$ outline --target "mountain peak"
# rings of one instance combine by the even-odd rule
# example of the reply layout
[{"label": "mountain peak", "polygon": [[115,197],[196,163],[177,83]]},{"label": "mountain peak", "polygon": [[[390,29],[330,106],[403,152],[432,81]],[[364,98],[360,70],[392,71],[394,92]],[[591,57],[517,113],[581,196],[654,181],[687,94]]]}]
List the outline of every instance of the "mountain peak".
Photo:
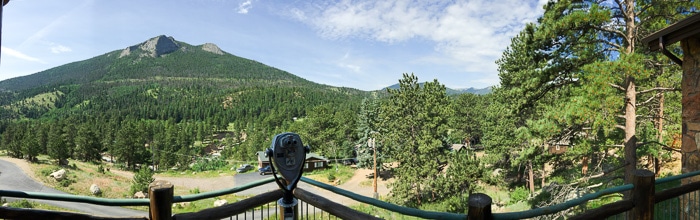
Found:
[{"label": "mountain peak", "polygon": [[206,43],[202,45],[202,50],[210,52],[215,54],[222,55],[225,53],[215,44],[211,43]]},{"label": "mountain peak", "polygon": [[133,52],[140,50],[142,53],[139,54],[140,57],[144,56],[157,57],[173,52],[179,49],[180,45],[175,41],[173,37],[168,37],[164,35],[161,35],[150,39],[138,45],[132,46],[127,48],[122,51],[119,57],[123,57],[129,55]]}]

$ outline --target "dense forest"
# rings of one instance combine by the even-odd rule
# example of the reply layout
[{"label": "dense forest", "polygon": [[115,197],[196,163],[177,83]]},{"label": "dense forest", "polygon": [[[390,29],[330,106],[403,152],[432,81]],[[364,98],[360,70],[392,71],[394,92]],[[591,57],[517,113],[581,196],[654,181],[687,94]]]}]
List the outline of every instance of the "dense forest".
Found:
[{"label": "dense forest", "polygon": [[[358,157],[360,167],[369,167],[372,153],[376,151],[380,162],[394,162],[397,166],[380,168],[391,170],[396,180],[391,186],[391,201],[401,205],[431,209],[437,203],[445,211],[464,212],[469,194],[482,191],[484,186],[506,187],[526,195],[517,197],[535,207],[559,203],[572,191],[583,192],[630,183],[632,170],[645,167],[660,175],[663,166],[680,146],[680,68],[665,57],[642,46],[640,38],[697,12],[699,3],[691,1],[563,1],[546,3],[544,13],[537,21],[526,25],[497,60],[500,84],[487,94],[454,94],[437,81],[421,83],[413,74],[404,74],[397,85],[386,90],[369,92],[317,84],[260,63],[202,46],[194,46],[162,36],[149,40],[169,45],[162,50],[149,51],[138,45],[44,71],[33,75],[0,82],[0,147],[14,157],[34,160],[38,154],[47,154],[59,164],[69,158],[98,161],[105,152],[127,168],[134,169],[137,164],[152,164],[162,168],[188,169],[187,164],[207,155],[208,148],[219,148],[223,158],[254,161],[256,151],[265,149],[275,134],[287,131],[297,132],[314,151],[330,158]],[[483,150],[483,157],[478,158],[469,150],[454,150],[453,143]],[[679,48],[668,48],[679,54]]]}]

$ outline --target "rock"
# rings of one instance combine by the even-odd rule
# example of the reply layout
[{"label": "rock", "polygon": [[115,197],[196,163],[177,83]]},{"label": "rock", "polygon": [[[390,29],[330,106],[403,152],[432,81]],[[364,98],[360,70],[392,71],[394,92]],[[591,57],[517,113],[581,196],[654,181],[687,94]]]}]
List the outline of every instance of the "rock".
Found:
[{"label": "rock", "polygon": [[64,169],[60,169],[62,170],[59,170],[50,174],[49,177],[51,177],[58,181],[60,181],[64,179],[65,178],[66,170]]},{"label": "rock", "polygon": [[213,207],[217,207],[222,206],[227,204],[227,200],[223,199],[221,200],[216,200],[213,205],[215,206]]},{"label": "rock", "polygon": [[502,171],[502,169],[498,168],[494,170],[491,175],[495,177],[497,177],[501,175]]},{"label": "rock", "polygon": [[90,191],[93,195],[97,195],[101,194],[101,190],[98,185],[94,184],[93,183],[90,187]]},{"label": "rock", "polygon": [[216,45],[212,43],[204,43],[206,44],[202,45],[202,50],[210,52],[215,54],[222,55],[225,53]]},{"label": "rock", "polygon": [[174,207],[179,207],[177,206],[182,207],[186,207],[190,205],[190,202],[182,202],[178,203],[174,203],[173,206]]},{"label": "rock", "polygon": [[144,52],[148,52],[148,55],[152,57],[159,57],[165,54],[170,53],[176,51],[179,47],[178,43],[171,37],[166,37],[165,35],[161,35],[150,39],[139,46],[139,49],[143,50]]},{"label": "rock", "polygon": [[140,192],[136,192],[134,195],[134,198],[141,199],[146,198],[146,196],[143,192],[139,191]]}]

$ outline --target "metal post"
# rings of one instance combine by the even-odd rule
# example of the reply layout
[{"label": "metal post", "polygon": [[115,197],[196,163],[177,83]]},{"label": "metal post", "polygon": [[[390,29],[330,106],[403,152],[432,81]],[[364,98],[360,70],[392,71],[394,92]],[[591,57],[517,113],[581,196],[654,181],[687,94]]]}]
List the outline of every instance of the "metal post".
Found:
[{"label": "metal post", "polygon": [[376,146],[375,139],[373,138],[369,140],[372,146],[371,146],[373,150],[373,159],[374,163],[373,168],[374,168],[373,183],[373,197],[374,199],[378,199],[377,184],[377,178],[378,174],[377,169]]},{"label": "metal post", "polygon": [[0,45],[3,45],[1,44],[2,36],[2,14],[5,3],[6,4],[10,1],[8,0],[2,0],[2,3],[0,3]]}]

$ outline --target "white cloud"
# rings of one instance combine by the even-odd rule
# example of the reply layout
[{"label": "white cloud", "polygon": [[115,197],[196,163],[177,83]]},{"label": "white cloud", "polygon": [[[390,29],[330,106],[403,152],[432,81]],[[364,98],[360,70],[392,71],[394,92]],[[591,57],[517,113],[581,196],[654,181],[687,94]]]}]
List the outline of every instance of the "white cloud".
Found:
[{"label": "white cloud", "polygon": [[361,67],[356,65],[343,63],[339,63],[338,66],[344,68],[348,69],[354,72],[359,73],[361,71]]},{"label": "white cloud", "polygon": [[32,57],[21,52],[13,49],[2,46],[0,46],[0,47],[2,54],[8,55],[16,58],[28,61],[42,63],[47,63],[40,59],[33,57]]},{"label": "white cloud", "polygon": [[[518,0],[458,0],[449,2],[389,0],[385,1],[363,0],[342,0],[337,2],[316,2],[297,6],[289,9],[292,18],[305,23],[316,29],[321,36],[331,39],[354,38],[383,42],[390,44],[414,39],[425,40],[434,44],[434,50],[440,53],[439,57],[423,58],[423,62],[436,61],[442,63],[452,63],[467,72],[489,74],[487,81],[497,81],[497,70],[494,61],[499,58],[502,52],[510,43],[510,38],[516,36],[526,23],[535,21],[542,13],[542,5],[547,2],[543,0],[522,1]],[[450,59],[438,61],[438,59]]]},{"label": "white cloud", "polygon": [[251,0],[247,0],[239,4],[237,13],[242,14],[247,14],[252,7],[252,3]]},{"label": "white cloud", "polygon": [[67,52],[71,52],[72,50],[71,48],[63,45],[57,44],[52,44],[50,48],[51,52],[57,54]]}]

